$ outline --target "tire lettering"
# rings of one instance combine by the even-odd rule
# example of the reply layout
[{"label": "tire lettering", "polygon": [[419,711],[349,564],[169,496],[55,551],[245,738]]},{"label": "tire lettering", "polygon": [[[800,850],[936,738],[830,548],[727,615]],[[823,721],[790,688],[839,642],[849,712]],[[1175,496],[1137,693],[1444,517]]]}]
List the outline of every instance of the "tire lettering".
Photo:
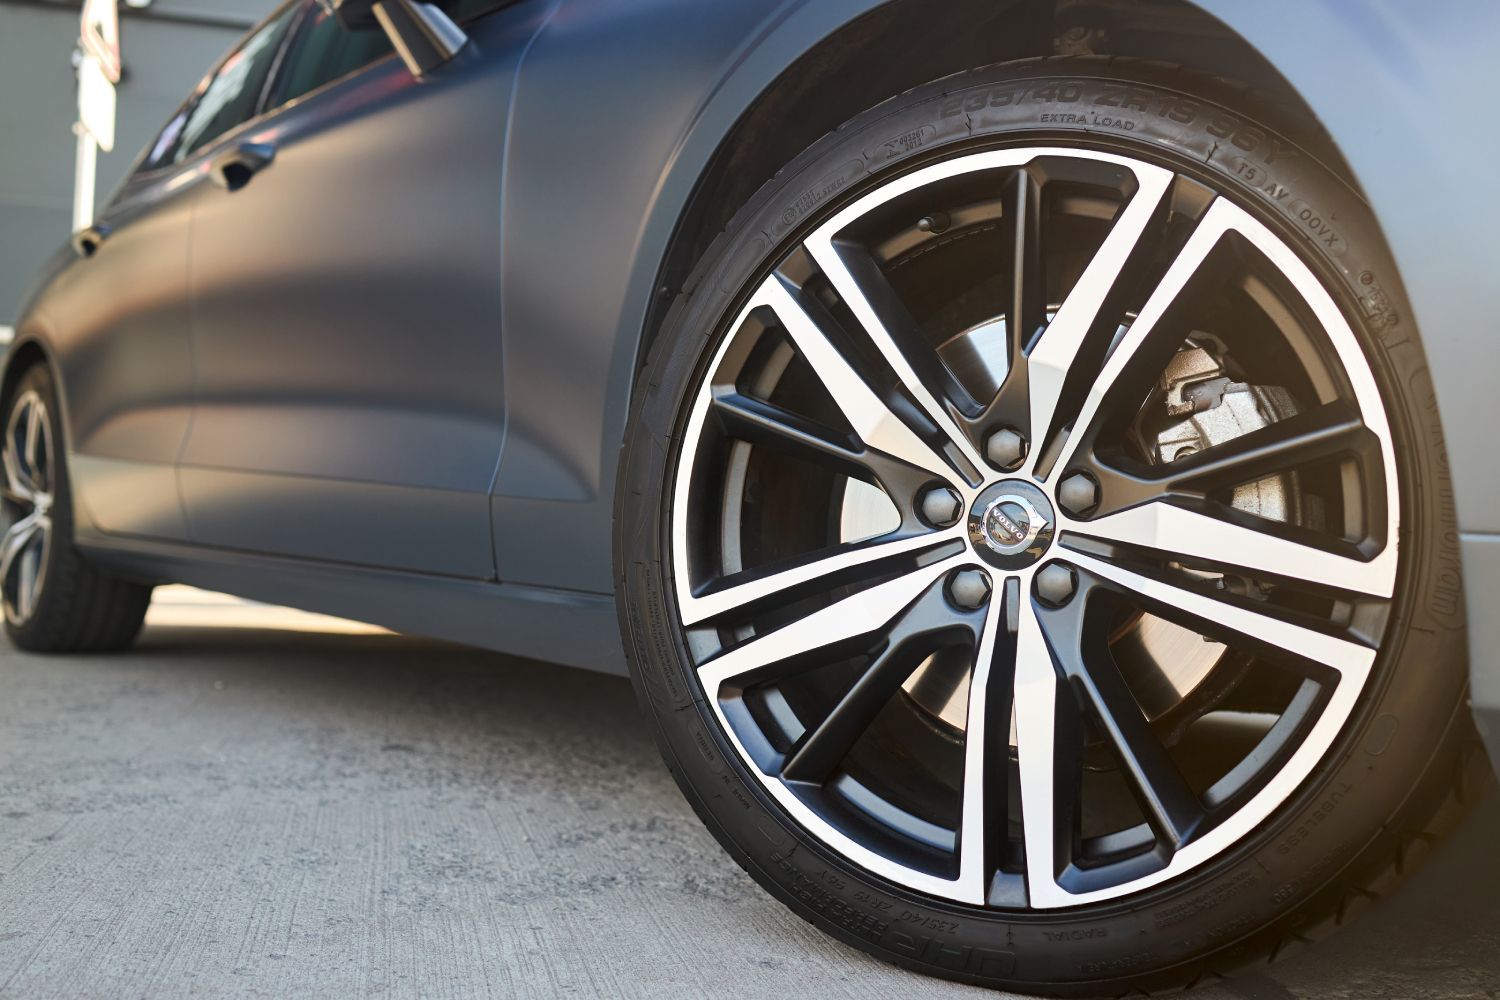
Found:
[{"label": "tire lettering", "polygon": [[1150,92],[1141,89],[1122,86],[1105,85],[1104,92],[1093,102],[1095,106],[1127,109],[1143,112],[1149,111]]}]

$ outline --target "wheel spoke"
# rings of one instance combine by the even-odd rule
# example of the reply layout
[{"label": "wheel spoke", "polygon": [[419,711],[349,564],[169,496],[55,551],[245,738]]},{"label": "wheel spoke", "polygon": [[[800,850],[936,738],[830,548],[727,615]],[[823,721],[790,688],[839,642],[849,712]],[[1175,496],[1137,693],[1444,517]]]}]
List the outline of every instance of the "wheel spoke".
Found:
[{"label": "wheel spoke", "polygon": [[915,666],[911,661],[900,657],[901,647],[888,646],[821,723],[804,735],[788,754],[782,769],[783,780],[821,784],[827,780]]},{"label": "wheel spoke", "polygon": [[[1235,205],[1221,198],[1213,202],[1150,296],[1137,317],[1112,351],[1082,404],[1055,467],[1065,469],[1097,423],[1107,400],[1120,386],[1129,372],[1142,366],[1153,371],[1153,359],[1142,349],[1153,340],[1162,318],[1226,233],[1234,231],[1250,237],[1259,248],[1284,266],[1293,263],[1280,248],[1266,244],[1272,237]],[[1322,416],[1331,420],[1336,419],[1336,411],[1330,410]],[[1329,303],[1323,310],[1314,305],[1321,318],[1324,311],[1335,308]],[[1330,427],[1329,432],[1336,435],[1340,428]]]},{"label": "wheel spoke", "polygon": [[930,474],[882,452],[867,447],[851,436],[767,402],[727,389],[714,392],[713,410],[725,432],[740,440],[793,455],[832,463],[856,478],[881,484],[905,514],[911,507],[910,500],[920,485],[931,478]]},{"label": "wheel spoke", "polygon": [[1012,370],[1023,367],[1022,362],[1033,340],[1046,324],[1047,303],[1042,265],[1041,229],[1041,186],[1030,171],[1023,169],[1016,172],[1007,196],[1002,223],[1002,240],[1012,251],[1012,275],[1010,307],[1007,316],[1007,330]]},{"label": "wheel spoke", "polygon": [[1023,598],[1019,603],[1015,661],[1014,694],[1017,756],[1028,889],[1032,902],[1055,891],[1058,875],[1071,859],[1081,768],[1081,728],[1073,698],[1059,683],[1058,672],[1032,602]]},{"label": "wheel spoke", "polygon": [[1166,468],[1175,489],[1193,489],[1204,492],[1235,486],[1314,462],[1345,454],[1360,452],[1375,444],[1374,437],[1365,427],[1358,414],[1343,402],[1335,402],[1293,416],[1170,464]]},{"label": "wheel spoke", "polygon": [[950,464],[918,437],[905,422],[886,405],[827,338],[778,277],[772,275],[762,286],[757,300],[773,310],[801,355],[821,380],[859,438],[865,445],[946,479],[954,474]]},{"label": "wheel spoke", "polygon": [[1076,682],[1084,689],[1119,759],[1145,806],[1153,829],[1175,849],[1187,842],[1204,819],[1204,809],[1144,716],[1114,663],[1101,656],[1083,672]]},{"label": "wheel spoke", "polygon": [[1190,509],[1162,499],[1087,521],[1067,523],[1062,544],[1068,545],[1070,532],[1110,542],[1143,547],[1217,570],[1240,570],[1358,594],[1390,598],[1394,587],[1394,568],[1384,552],[1395,552],[1390,546],[1373,561],[1327,550]]},{"label": "wheel spoke", "polygon": [[1140,574],[1084,553],[1069,553],[1069,562],[1141,600],[1150,611],[1175,620],[1220,641],[1235,642],[1275,653],[1284,653],[1331,669],[1360,685],[1374,661],[1375,650],[1361,643],[1283,620],[1268,610],[1263,611]]},{"label": "wheel spoke", "polygon": [[24,477],[18,465],[16,451],[9,440],[0,455],[0,462],[3,462],[7,498],[17,501],[29,503],[34,500],[37,491],[28,479]]},{"label": "wheel spoke", "polygon": [[910,564],[919,555],[959,537],[955,529],[944,532],[898,538],[891,540],[878,539],[842,545],[815,555],[794,565],[742,572],[723,578],[695,593],[682,595],[680,613],[683,624],[691,626],[733,611],[745,611],[774,599],[787,602],[817,590],[827,590],[861,579],[869,579],[898,566]]},{"label": "wheel spoke", "polygon": [[710,660],[698,669],[706,694],[713,698],[726,682],[741,682],[750,675],[760,676],[770,668],[780,666],[789,671],[797,669],[808,654],[882,635],[901,611],[911,604],[930,586],[962,561],[962,557],[954,557],[856,593],[764,636],[753,639]]},{"label": "wheel spoke", "polygon": [[28,409],[25,433],[25,444],[24,449],[25,467],[28,477],[37,489],[45,489],[46,485],[40,459],[39,450],[42,439],[45,411],[40,402],[34,400]]},{"label": "wheel spoke", "polygon": [[728,389],[719,389],[713,393],[713,411],[725,431],[737,439],[817,459],[830,460],[846,468],[869,470],[862,457],[867,452],[852,437],[774,405]]},{"label": "wheel spoke", "polygon": [[[909,373],[897,368],[897,373],[908,391],[915,385],[930,393],[939,413],[928,412],[930,418],[951,417],[973,401],[948,369],[867,248],[858,245],[836,242],[831,245],[843,272],[828,277],[841,296],[846,288],[857,291],[869,308],[869,319],[861,317],[866,329],[875,331],[870,337],[888,358],[896,357],[909,368]],[[887,343],[894,354],[886,354]]]},{"label": "wheel spoke", "polygon": [[1204,809],[1151,727],[1114,660],[1103,632],[1085,628],[1087,594],[1079,593],[1065,609],[1039,611],[1039,618],[1054,658],[1063,675],[1090,706],[1138,796],[1154,830],[1174,851],[1188,841],[1204,819]]},{"label": "wheel spoke", "polygon": [[995,870],[1007,833],[1008,725],[1011,713],[1016,645],[1017,589],[1010,580],[990,600],[971,675],[966,712],[964,767],[959,838],[959,883],[972,888],[971,896],[985,897],[989,875]]},{"label": "wheel spoke", "polygon": [[7,581],[18,557],[37,534],[49,526],[49,518],[39,512],[34,511],[12,524],[0,540],[0,581]]},{"label": "wheel spoke", "polygon": [[1212,204],[1159,282],[1134,321],[1106,359],[1102,369],[1093,383],[1071,427],[1055,468],[1067,468],[1072,454],[1093,426],[1106,400],[1115,390],[1123,375],[1138,361],[1143,347],[1157,330],[1158,323],[1236,219],[1232,206],[1220,199]]},{"label": "wheel spoke", "polygon": [[1005,426],[1025,432],[1029,426],[1029,350],[1033,341],[1045,325],[1047,307],[1041,251],[1041,186],[1029,170],[1021,169],[1014,174],[1006,193],[1001,225],[1001,241],[1011,252],[1011,293],[1006,314],[1007,368],[1002,384],[982,413],[971,422],[988,434]]},{"label": "wheel spoke", "polygon": [[787,754],[782,770],[783,779],[821,784],[827,780],[917,665],[923,655],[933,650],[938,634],[953,631],[956,625],[939,580],[929,587],[925,594],[891,621],[877,653],[862,674],[824,720],[808,731]]},{"label": "wheel spoke", "polygon": [[7,423],[7,434],[2,456],[5,473],[7,492],[14,497],[29,501],[46,488],[39,477],[37,464],[40,439],[45,430],[39,415],[43,411],[34,394],[29,393],[18,402]]},{"label": "wheel spoke", "polygon": [[1170,496],[1199,496],[1347,454],[1372,454],[1378,450],[1378,441],[1350,406],[1338,401],[1296,415],[1164,465],[1150,466],[1129,460],[1117,462],[1096,457],[1088,466],[1100,484],[1099,514]]},{"label": "wheel spoke", "polygon": [[967,435],[958,427],[952,410],[937,399],[929,385],[946,385],[950,400],[962,392],[933,351],[865,251],[837,243],[828,226],[809,237],[805,247],[858,321],[865,334],[886,361],[905,390],[947,438],[947,443],[961,460],[953,468],[974,485],[987,465]]},{"label": "wheel spoke", "polygon": [[40,531],[38,531],[29,543],[23,547],[19,556],[19,576],[17,586],[17,611],[21,619],[29,619],[34,609],[41,556]]},{"label": "wheel spoke", "polygon": [[[1120,278],[1147,229],[1160,208],[1173,177],[1169,170],[1136,164],[1137,188],[1091,261],[1031,351],[1028,361],[1030,435],[1033,445],[1023,471],[1034,474],[1048,449],[1044,444],[1061,416],[1058,411],[1062,394],[1075,361],[1084,351],[1085,342],[1100,321],[1104,306],[1120,288]],[[1074,431],[1086,425],[1080,420]]]}]

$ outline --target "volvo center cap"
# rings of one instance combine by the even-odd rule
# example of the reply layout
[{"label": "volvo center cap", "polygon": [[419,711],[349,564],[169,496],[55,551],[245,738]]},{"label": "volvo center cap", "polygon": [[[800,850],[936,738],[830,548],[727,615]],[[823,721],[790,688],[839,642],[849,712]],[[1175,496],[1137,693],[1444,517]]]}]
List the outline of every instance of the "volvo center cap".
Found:
[{"label": "volvo center cap", "polygon": [[1019,569],[1037,562],[1051,544],[1055,527],[1055,517],[1052,506],[1040,489],[1021,480],[1007,480],[994,485],[982,493],[970,511],[968,533],[976,551],[990,563],[1006,569]]}]

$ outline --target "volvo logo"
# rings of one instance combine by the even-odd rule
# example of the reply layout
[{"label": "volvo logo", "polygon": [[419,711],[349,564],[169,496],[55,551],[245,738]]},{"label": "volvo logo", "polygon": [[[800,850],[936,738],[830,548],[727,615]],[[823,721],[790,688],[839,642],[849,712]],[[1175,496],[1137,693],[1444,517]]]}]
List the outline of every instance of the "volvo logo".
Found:
[{"label": "volvo logo", "polygon": [[1033,565],[1044,556],[1052,544],[1056,518],[1050,498],[1036,484],[1020,479],[1006,479],[992,484],[981,492],[970,507],[967,523],[967,536],[974,553],[983,561],[1004,570],[1018,570]]},{"label": "volvo logo", "polygon": [[1015,555],[1029,548],[1042,530],[1049,526],[1049,520],[1025,497],[1014,494],[1007,494],[994,499],[985,510],[983,517],[983,538],[990,548],[1001,555]]}]

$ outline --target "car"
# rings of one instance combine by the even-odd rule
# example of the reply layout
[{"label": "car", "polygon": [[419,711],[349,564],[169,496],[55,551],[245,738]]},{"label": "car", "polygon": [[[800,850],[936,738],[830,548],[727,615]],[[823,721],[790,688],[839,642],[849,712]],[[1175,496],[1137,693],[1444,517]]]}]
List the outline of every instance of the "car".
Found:
[{"label": "car", "polygon": [[196,88],[89,226],[52,257],[28,298],[3,375],[5,513],[0,579],[8,635],[22,650],[120,651],[137,636],[154,584],[183,583],[577,667],[630,674],[663,756],[690,803],[733,860],[793,911],[855,948],[925,973],[1004,989],[1081,996],[1184,987],[1275,956],[1330,929],[1389,891],[1471,803],[1489,772],[1478,729],[1500,720],[1500,627],[1486,597],[1500,579],[1490,332],[1500,208],[1484,192],[1499,151],[1472,98],[1494,85],[1500,8],[1455,0],[1373,10],[1332,0],[721,0],[290,0],[259,25]]}]

